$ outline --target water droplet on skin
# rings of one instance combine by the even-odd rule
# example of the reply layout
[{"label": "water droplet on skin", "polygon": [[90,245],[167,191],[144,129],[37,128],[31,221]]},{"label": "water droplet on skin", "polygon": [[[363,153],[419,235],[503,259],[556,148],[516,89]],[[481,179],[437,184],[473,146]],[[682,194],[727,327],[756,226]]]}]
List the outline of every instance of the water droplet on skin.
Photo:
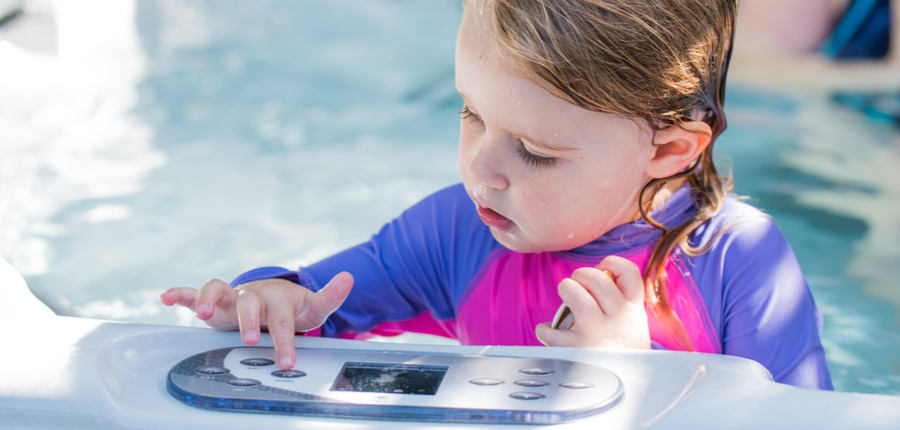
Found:
[{"label": "water droplet on skin", "polygon": [[559,133],[557,132],[558,133],[553,133],[553,137],[559,137]]},{"label": "water droplet on skin", "polygon": [[519,101],[516,106],[520,106],[523,105],[523,101]]},{"label": "water droplet on skin", "polygon": [[574,232],[570,233],[567,237],[567,239],[573,239],[575,235],[575,233]]},{"label": "water droplet on skin", "polygon": [[542,202],[544,201],[540,202],[540,206],[542,207],[546,207],[546,202]]}]

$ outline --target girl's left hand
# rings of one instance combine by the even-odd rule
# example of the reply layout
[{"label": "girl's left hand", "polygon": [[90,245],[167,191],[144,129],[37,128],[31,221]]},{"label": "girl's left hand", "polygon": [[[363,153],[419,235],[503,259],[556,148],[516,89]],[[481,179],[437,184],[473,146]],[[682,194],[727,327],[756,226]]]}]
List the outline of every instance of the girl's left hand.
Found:
[{"label": "girl's left hand", "polygon": [[[564,346],[651,349],[647,315],[644,306],[644,286],[640,270],[632,261],[616,256],[609,256],[593,268],[579,268],[570,277],[561,281],[558,287],[559,295],[570,309],[575,319],[575,325],[569,330],[551,328],[550,323],[542,323],[536,326],[536,335],[541,342],[549,346]],[[606,274],[604,270],[611,272],[615,275],[615,281]]]}]

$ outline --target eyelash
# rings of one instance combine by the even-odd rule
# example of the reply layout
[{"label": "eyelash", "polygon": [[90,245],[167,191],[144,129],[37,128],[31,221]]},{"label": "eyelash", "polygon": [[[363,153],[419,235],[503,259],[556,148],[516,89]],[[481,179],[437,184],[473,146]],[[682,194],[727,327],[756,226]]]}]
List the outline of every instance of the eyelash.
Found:
[{"label": "eyelash", "polygon": [[478,122],[481,122],[481,118],[472,111],[469,108],[467,104],[463,104],[459,112],[461,119],[472,119]]},{"label": "eyelash", "polygon": [[527,150],[521,140],[517,139],[519,145],[518,152],[521,158],[532,167],[537,169],[540,168],[555,166],[557,159],[550,157],[546,157],[537,155]]},{"label": "eyelash", "polygon": [[[519,144],[518,151],[519,156],[529,165],[533,168],[537,169],[546,167],[555,166],[557,161],[556,158],[540,156],[528,151],[521,139],[517,139],[517,143]],[[462,120],[470,119],[477,122],[482,122],[481,118],[477,114],[470,110],[467,104],[464,104],[460,110],[460,116]]]}]

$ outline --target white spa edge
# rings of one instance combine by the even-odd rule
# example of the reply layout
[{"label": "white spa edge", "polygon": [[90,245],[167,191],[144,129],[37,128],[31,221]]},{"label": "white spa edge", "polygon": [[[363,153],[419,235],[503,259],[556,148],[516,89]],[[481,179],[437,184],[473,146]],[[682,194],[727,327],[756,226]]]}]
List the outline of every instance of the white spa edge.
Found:
[{"label": "white spa edge", "polygon": [[[23,279],[8,263],[0,259],[0,319],[4,331],[0,361],[0,428],[9,430],[32,429],[163,429],[186,428],[225,429],[269,428],[354,429],[385,428],[399,429],[462,428],[534,428],[542,426],[412,422],[341,419],[204,410],[181,403],[166,392],[166,377],[171,367],[189,356],[212,349],[242,346],[237,332],[218,332],[208,329],[111,322],[91,319],[58,316],[31,294]],[[880,395],[809,390],[771,382],[765,368],[750,360],[722,355],[660,351],[641,351],[535,347],[499,347],[398,344],[297,337],[297,347],[409,351],[495,356],[554,358],[589,363],[607,368],[621,379],[625,392],[622,402],[613,409],[585,419],[551,427],[565,429],[589,428],[616,429],[707,429],[895,429],[900,428],[900,397]],[[259,346],[271,346],[270,338],[264,337]]]}]

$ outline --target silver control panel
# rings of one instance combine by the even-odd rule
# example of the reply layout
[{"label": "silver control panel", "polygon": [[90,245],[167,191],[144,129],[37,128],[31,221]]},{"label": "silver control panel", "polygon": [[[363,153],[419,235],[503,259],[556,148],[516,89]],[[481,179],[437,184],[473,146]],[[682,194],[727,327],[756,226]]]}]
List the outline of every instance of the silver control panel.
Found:
[{"label": "silver control panel", "polygon": [[274,349],[269,347],[237,347],[213,350],[186,358],[172,368],[167,379],[167,391],[179,400],[194,406],[216,410],[292,414],[348,418],[453,422],[476,422],[538,424],[565,422],[597,414],[614,407],[623,397],[622,384],[618,377],[607,369],[585,363],[554,359],[505,357],[393,351],[296,348],[297,363],[291,370],[283,370],[276,364]]}]

